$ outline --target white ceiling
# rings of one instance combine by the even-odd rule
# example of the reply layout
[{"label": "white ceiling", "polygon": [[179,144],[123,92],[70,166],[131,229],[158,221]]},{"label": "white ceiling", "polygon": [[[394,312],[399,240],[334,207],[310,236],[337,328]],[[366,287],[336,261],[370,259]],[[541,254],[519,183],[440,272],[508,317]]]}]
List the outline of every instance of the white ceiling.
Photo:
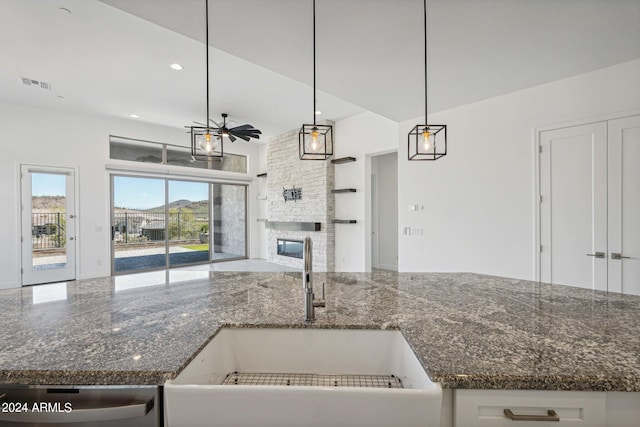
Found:
[{"label": "white ceiling", "polygon": [[[133,112],[144,121],[177,127],[204,120],[204,0],[0,0],[0,100],[127,118]],[[429,0],[429,111],[442,110],[620,63],[640,57],[640,0]],[[212,116],[226,111],[239,124],[249,122],[271,137],[312,120],[311,0],[210,0],[211,90]],[[424,114],[422,0],[317,0],[317,42],[319,105],[323,118],[338,119],[367,109],[399,122]],[[46,91],[23,85],[18,76],[51,82],[54,90]],[[176,61],[185,68],[178,73],[167,66]],[[71,10],[71,15],[58,11],[61,6]]]}]

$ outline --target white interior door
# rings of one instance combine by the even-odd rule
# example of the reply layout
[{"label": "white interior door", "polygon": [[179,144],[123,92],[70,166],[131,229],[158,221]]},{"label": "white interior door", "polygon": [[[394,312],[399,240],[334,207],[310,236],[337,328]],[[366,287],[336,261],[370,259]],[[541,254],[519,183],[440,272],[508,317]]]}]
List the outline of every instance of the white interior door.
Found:
[{"label": "white interior door", "polygon": [[541,280],[549,283],[570,285],[603,290],[607,289],[607,123],[601,122],[543,132],[541,136],[540,171],[540,189],[541,195],[540,210],[541,240],[540,269]]},{"label": "white interior door", "polygon": [[609,164],[608,185],[608,214],[609,218],[608,233],[609,257],[608,282],[610,291],[640,295],[640,116],[634,116],[610,121],[608,128],[608,160]]},{"label": "white interior door", "polygon": [[70,280],[75,279],[76,261],[76,238],[75,181],[73,169],[21,165],[21,201],[22,285],[29,285]]}]

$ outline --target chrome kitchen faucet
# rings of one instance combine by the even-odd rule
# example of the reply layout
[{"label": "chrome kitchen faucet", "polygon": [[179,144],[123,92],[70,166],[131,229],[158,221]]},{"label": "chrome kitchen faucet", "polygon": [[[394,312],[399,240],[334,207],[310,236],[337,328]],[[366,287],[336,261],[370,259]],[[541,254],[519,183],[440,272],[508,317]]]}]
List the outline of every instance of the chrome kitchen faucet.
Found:
[{"label": "chrome kitchen faucet", "polygon": [[312,241],[310,237],[304,238],[303,259],[304,268],[303,273],[304,303],[304,315],[305,321],[315,321],[315,307],[325,307],[325,299],[324,284],[323,282],[322,295],[322,299],[316,301],[313,289],[312,255]]}]

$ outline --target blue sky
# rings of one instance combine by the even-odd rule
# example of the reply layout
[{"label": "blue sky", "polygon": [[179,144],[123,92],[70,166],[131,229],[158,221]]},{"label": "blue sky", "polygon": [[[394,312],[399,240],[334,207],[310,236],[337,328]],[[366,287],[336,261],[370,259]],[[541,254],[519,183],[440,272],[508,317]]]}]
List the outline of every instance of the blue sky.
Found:
[{"label": "blue sky", "polygon": [[[114,205],[118,207],[125,207],[131,209],[148,209],[164,205],[165,184],[163,179],[137,178],[116,176],[114,180]],[[65,196],[65,176],[56,174],[32,173],[32,196]],[[208,200],[208,184],[182,181],[169,181],[169,194],[170,202],[184,199],[194,201]]]},{"label": "blue sky", "polygon": [[65,175],[55,174],[32,173],[32,196],[65,196]]},{"label": "blue sky", "polygon": [[[124,207],[130,209],[148,209],[164,205],[165,183],[163,179],[136,178],[130,177],[117,177],[114,177],[114,206],[119,207]],[[169,201],[171,202],[183,199],[194,201],[208,200],[208,184],[182,181],[169,181]]]}]

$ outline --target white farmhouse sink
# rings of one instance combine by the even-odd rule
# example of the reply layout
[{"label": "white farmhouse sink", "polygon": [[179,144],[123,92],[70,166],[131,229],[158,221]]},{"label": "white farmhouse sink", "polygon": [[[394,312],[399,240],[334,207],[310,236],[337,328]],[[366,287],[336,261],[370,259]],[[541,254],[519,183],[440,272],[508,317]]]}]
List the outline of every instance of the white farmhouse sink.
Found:
[{"label": "white farmhouse sink", "polygon": [[[401,333],[395,330],[223,328],[183,371],[173,380],[165,384],[165,414],[168,427],[212,426],[257,427],[350,427],[355,426],[378,427],[436,427],[440,425],[441,387],[430,380]],[[246,385],[248,375],[257,373],[265,374],[257,377],[269,384],[279,383],[284,385]],[[401,383],[403,388],[373,388],[351,385],[371,383],[382,379],[385,387]],[[297,385],[314,380],[325,380],[324,385]],[[225,379],[233,385],[222,385]],[[236,377],[240,385],[234,385]]]}]

